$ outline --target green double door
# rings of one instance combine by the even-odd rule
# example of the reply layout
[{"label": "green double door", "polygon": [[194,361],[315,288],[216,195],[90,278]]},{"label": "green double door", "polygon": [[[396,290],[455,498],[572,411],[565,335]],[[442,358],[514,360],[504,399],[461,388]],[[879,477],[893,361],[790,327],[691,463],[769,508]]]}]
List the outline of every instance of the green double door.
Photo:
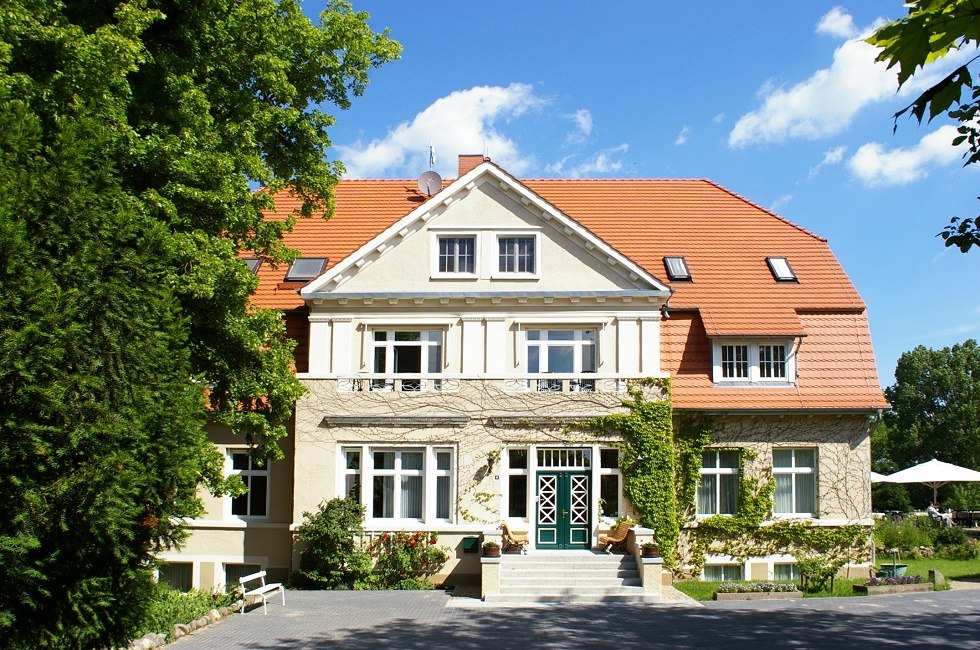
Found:
[{"label": "green double door", "polygon": [[590,504],[590,476],[588,472],[557,471],[540,471],[537,475],[537,549],[587,549],[591,547]]}]

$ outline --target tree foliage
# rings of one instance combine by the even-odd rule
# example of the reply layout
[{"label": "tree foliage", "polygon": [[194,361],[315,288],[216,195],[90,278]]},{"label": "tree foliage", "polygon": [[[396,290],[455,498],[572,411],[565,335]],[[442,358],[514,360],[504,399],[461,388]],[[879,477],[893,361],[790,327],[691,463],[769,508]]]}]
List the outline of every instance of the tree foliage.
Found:
[{"label": "tree foliage", "polygon": [[980,470],[980,349],[973,339],[949,348],[934,350],[920,346],[900,356],[896,371],[896,383],[885,391],[892,408],[885,418],[888,427],[887,454],[898,470],[933,458]]},{"label": "tree foliage", "polygon": [[[889,68],[898,66],[898,82],[900,88],[924,66],[958,50],[975,50],[980,42],[980,4],[973,0],[911,0],[906,3],[909,15],[880,27],[867,41],[881,48],[877,60],[887,62]],[[895,114],[896,126],[898,118],[907,113],[921,123],[944,113],[958,124],[958,136],[950,143],[956,147],[966,142],[965,165],[980,161],[980,84],[976,83],[970,69],[978,60],[979,55],[972,58],[918,96],[911,104]],[[956,246],[964,253],[975,245],[980,247],[980,217],[962,219],[954,216],[949,224],[940,234],[947,246]]]},{"label": "tree foliage", "polygon": [[368,585],[372,569],[372,560],[369,552],[360,546],[359,540],[363,533],[362,523],[365,511],[364,506],[349,498],[329,500],[321,504],[315,513],[304,512],[304,522],[297,530],[297,538],[306,546],[301,554],[299,570],[292,580],[300,586],[324,589],[351,589]]},{"label": "tree foliage", "polygon": [[397,56],[399,45],[366,25],[366,16],[342,2],[331,3],[315,27],[292,0],[109,1],[7,0],[0,15],[0,355],[0,460],[5,472],[0,499],[0,647],[107,647],[123,643],[143,617],[153,551],[181,541],[180,519],[200,514],[199,486],[217,493],[236,489],[222,477],[222,458],[202,432],[207,417],[229,424],[264,460],[281,456],[277,445],[301,388],[291,372],[291,344],[285,339],[280,314],[248,307],[256,281],[239,260],[241,251],[253,251],[271,264],[291,259],[280,238],[297,214],[263,221],[260,210],[269,206],[269,192],[252,192],[260,184],[275,192],[289,183],[304,200],[304,213],[329,203],[329,191],[343,167],[327,160],[329,116],[319,106],[345,107],[366,88],[368,70]]}]

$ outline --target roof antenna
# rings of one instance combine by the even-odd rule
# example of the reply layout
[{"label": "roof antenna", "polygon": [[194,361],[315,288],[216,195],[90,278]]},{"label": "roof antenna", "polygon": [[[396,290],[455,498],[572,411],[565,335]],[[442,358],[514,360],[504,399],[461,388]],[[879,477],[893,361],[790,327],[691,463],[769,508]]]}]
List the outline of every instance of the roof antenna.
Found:
[{"label": "roof antenna", "polygon": [[429,151],[429,162],[430,170],[423,172],[418,178],[418,187],[419,191],[430,197],[442,190],[442,179],[440,175],[431,169],[435,164],[436,161],[434,145],[430,144]]}]

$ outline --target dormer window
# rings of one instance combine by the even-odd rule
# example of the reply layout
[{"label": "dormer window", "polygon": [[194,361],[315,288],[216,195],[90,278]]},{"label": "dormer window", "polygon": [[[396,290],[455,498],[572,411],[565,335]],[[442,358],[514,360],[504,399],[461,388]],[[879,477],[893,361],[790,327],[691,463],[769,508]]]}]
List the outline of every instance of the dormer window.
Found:
[{"label": "dormer window", "polygon": [[684,257],[676,256],[668,256],[663,258],[666,271],[669,279],[673,281],[689,281],[693,279]]},{"label": "dormer window", "polygon": [[319,276],[326,264],[328,258],[297,258],[290,267],[285,278],[286,282],[301,281],[309,281]]},{"label": "dormer window", "polygon": [[795,381],[795,359],[792,342],[780,340],[751,341],[717,340],[713,344],[713,381],[718,385],[748,385],[789,386]]},{"label": "dormer window", "polygon": [[766,260],[770,270],[776,281],[781,282],[794,282],[798,279],[789,264],[787,258],[783,257],[767,257]]}]

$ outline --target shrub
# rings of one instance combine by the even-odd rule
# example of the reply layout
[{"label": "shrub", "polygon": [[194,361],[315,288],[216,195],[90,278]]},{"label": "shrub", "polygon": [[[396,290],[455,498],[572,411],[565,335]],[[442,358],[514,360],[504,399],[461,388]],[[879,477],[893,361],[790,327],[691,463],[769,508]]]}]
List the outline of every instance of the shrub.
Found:
[{"label": "shrub", "polygon": [[939,530],[928,517],[909,517],[898,522],[894,522],[887,519],[880,519],[876,521],[874,531],[876,542],[879,548],[892,549],[897,549],[905,555],[915,556],[918,552],[919,547],[931,547],[935,545],[935,536]]},{"label": "shrub", "polygon": [[371,556],[360,546],[359,539],[363,533],[362,522],[365,510],[362,505],[351,499],[334,499],[320,505],[318,513],[304,513],[305,522],[297,529],[298,539],[306,545],[300,557],[300,569],[292,576],[292,581],[296,586],[319,589],[337,589],[362,587],[368,584],[371,571]]},{"label": "shrub", "polygon": [[158,584],[149,603],[148,611],[140,630],[134,636],[138,638],[150,632],[166,634],[168,641],[172,641],[173,628],[176,623],[186,624],[207,614],[210,610],[231,605],[238,598],[238,592],[225,593],[194,590],[184,593],[174,590],[163,584]]},{"label": "shrub", "polygon": [[964,528],[953,526],[951,527],[943,527],[939,529],[935,536],[935,541],[937,546],[958,546],[966,543],[968,538]]},{"label": "shrub", "polygon": [[395,532],[382,534],[371,546],[371,553],[376,559],[375,569],[372,579],[376,587],[382,589],[427,589],[433,587],[426,579],[438,571],[445,563],[448,556],[445,550],[437,546],[438,538],[437,533],[415,532],[417,533]]}]

